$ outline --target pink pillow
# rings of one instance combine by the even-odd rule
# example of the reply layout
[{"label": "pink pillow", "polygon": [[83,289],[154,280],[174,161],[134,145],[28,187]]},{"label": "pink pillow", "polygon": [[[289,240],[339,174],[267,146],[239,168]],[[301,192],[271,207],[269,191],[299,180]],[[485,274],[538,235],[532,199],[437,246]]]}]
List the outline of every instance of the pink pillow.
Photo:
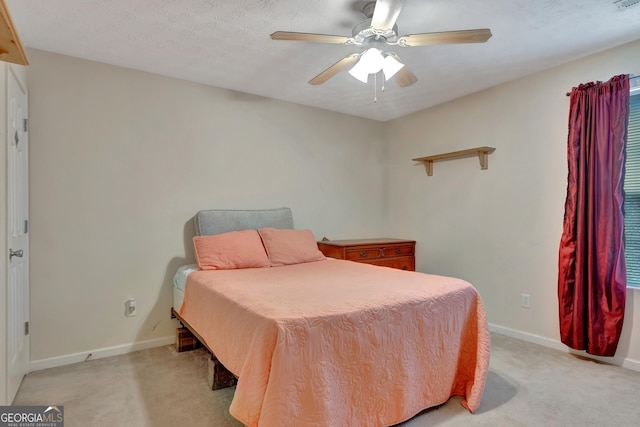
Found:
[{"label": "pink pillow", "polygon": [[247,268],[269,267],[270,263],[266,252],[259,235],[256,230],[244,230],[224,233],[216,235],[202,236],[195,236],[193,239],[196,256],[199,267],[203,270],[221,270]]},{"label": "pink pillow", "polygon": [[319,249],[312,231],[307,229],[303,230],[280,229],[270,228],[262,228],[258,230],[272,266],[279,266],[323,260],[326,258]]}]

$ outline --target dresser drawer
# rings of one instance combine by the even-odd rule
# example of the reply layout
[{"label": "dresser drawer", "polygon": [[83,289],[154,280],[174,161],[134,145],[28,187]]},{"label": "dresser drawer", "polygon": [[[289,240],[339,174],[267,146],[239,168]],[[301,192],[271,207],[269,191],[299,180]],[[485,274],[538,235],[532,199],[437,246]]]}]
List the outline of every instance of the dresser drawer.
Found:
[{"label": "dresser drawer", "polygon": [[367,261],[365,263],[381,266],[389,267],[398,269],[411,271],[415,271],[415,259],[412,257],[400,257],[402,258],[397,258],[379,259]]},{"label": "dresser drawer", "polygon": [[406,256],[410,256],[414,255],[414,246],[410,244],[411,245],[397,245],[368,248],[364,247],[358,248],[347,249],[345,259],[350,260],[365,260],[381,258],[385,258]]},{"label": "dresser drawer", "polygon": [[347,249],[345,259],[350,260],[363,260],[380,258],[384,257],[384,252],[383,248],[355,248],[353,249]]},{"label": "dresser drawer", "polygon": [[393,257],[414,255],[414,245],[405,245],[401,246],[397,245],[396,246],[383,248],[383,257]]}]

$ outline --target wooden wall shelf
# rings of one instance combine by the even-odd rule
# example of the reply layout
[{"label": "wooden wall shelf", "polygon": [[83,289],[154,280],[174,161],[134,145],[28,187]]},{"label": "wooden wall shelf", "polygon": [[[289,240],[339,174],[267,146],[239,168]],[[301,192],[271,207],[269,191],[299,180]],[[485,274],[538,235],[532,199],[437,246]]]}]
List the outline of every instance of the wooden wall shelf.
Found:
[{"label": "wooden wall shelf", "polygon": [[8,62],[23,65],[28,65],[28,61],[26,55],[5,2],[5,0],[0,0],[0,61]]},{"label": "wooden wall shelf", "polygon": [[480,162],[481,170],[488,169],[488,154],[493,153],[496,149],[493,147],[484,146],[464,150],[417,158],[411,159],[414,161],[418,161],[423,163],[425,167],[428,176],[433,176],[433,162],[436,161],[450,160],[478,156]]}]

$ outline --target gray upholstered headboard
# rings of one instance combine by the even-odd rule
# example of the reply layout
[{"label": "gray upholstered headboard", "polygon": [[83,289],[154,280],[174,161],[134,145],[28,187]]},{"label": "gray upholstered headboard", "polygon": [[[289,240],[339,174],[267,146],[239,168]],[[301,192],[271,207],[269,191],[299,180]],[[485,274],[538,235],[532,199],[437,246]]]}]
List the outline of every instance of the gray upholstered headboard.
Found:
[{"label": "gray upholstered headboard", "polygon": [[219,234],[231,231],[237,231],[249,229],[258,229],[263,227],[267,227],[285,229],[294,229],[292,213],[290,208],[280,208],[278,209],[254,210],[207,210],[199,211],[194,218],[194,222],[196,231],[196,235],[212,235]]}]

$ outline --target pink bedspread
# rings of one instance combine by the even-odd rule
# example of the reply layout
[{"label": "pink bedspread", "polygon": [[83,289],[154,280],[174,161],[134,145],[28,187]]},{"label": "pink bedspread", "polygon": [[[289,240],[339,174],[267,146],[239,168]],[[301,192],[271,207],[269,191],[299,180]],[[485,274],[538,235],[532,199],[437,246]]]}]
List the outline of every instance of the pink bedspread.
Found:
[{"label": "pink bedspread", "polygon": [[221,362],[239,378],[229,413],[249,427],[312,426],[316,427],[389,426],[407,420],[422,410],[445,402],[453,395],[464,396],[463,405],[473,413],[480,405],[489,365],[490,341],[483,305],[474,287],[460,279],[416,273],[340,260],[327,260],[289,266],[253,269],[193,272],[188,279],[180,315],[197,330]]}]

